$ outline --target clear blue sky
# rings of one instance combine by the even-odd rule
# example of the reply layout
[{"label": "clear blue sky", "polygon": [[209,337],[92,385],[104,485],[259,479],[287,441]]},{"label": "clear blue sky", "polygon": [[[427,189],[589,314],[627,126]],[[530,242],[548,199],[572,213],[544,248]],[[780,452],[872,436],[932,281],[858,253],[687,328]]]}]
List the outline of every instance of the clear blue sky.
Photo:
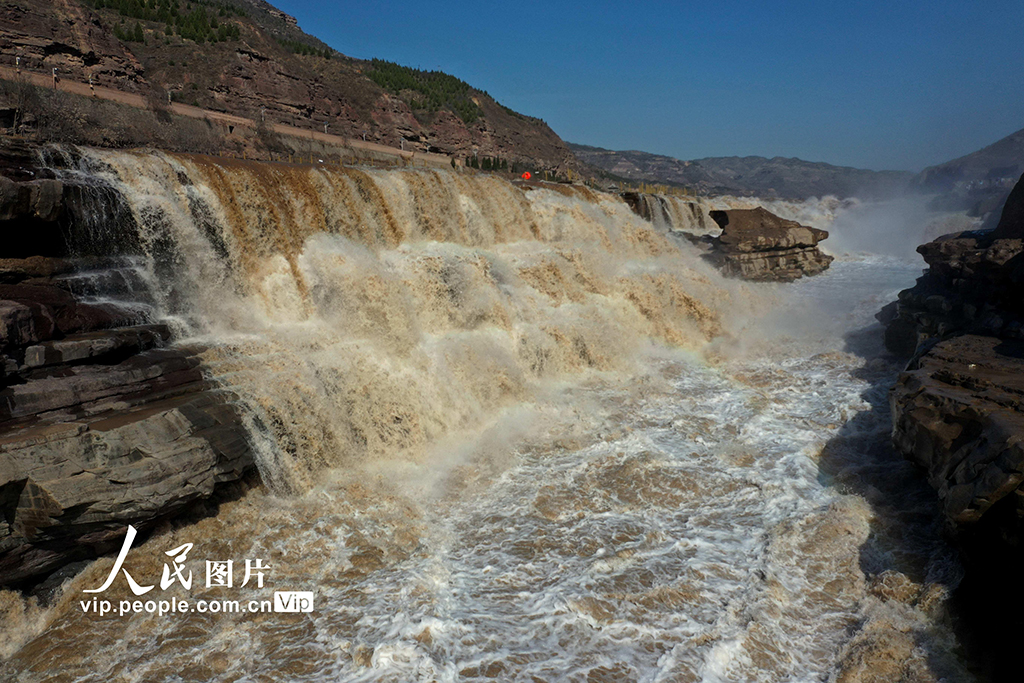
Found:
[{"label": "clear blue sky", "polygon": [[340,2],[333,0],[273,0],[274,5],[298,18],[300,27],[347,55],[363,58],[379,57],[411,66],[450,72],[518,111],[542,118],[565,140],[615,149],[637,149],[686,159],[730,155],[788,156],[866,168],[915,170],[968,153],[1024,127],[1024,2],[1018,0],[905,1],[901,0],[738,2],[734,1],[625,3],[465,2]]}]

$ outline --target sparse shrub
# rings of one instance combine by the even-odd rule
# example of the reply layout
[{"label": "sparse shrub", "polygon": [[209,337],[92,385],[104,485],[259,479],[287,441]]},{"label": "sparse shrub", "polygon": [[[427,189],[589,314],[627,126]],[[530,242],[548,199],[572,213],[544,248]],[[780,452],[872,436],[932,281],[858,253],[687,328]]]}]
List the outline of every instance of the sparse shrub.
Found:
[{"label": "sparse shrub", "polygon": [[284,142],[279,134],[273,130],[272,126],[259,111],[248,117],[256,122],[256,126],[255,130],[258,146],[268,151],[276,153],[285,153],[289,151],[288,147]]},{"label": "sparse shrub", "polygon": [[416,110],[431,112],[446,109],[452,111],[466,123],[471,123],[481,116],[482,112],[472,99],[473,90],[469,84],[455,77],[440,71],[425,71],[403,66],[383,60],[373,59],[371,63],[372,67],[367,76],[383,89],[403,97],[410,107]]},{"label": "sparse shrub", "polygon": [[153,146],[179,152],[214,153],[223,148],[223,134],[209,121],[173,116],[164,104],[162,112],[128,106],[17,82],[0,81],[0,96],[19,107],[23,113],[18,117],[26,123],[20,126],[24,132],[34,133],[38,141],[116,147]]},{"label": "sparse shrub", "polygon": [[13,133],[18,134],[26,119],[36,117],[41,108],[41,104],[38,89],[22,77],[15,80],[0,80],[0,96],[13,111],[12,120]]}]

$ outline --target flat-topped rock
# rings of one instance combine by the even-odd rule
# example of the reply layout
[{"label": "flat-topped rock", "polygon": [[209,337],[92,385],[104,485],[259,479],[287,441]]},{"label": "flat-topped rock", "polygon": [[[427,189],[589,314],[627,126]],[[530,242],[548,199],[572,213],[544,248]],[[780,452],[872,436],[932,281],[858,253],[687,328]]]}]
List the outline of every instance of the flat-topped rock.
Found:
[{"label": "flat-topped rock", "polygon": [[815,247],[818,243],[828,237],[828,232],[776,216],[762,207],[758,207],[751,209],[735,209],[710,211],[710,216],[723,230],[717,240],[720,250],[731,252],[757,252],[783,249]]},{"label": "flat-topped rock", "polygon": [[170,329],[164,324],[129,327],[70,335],[58,341],[50,341],[27,347],[24,354],[24,369],[37,369],[55,365],[78,364],[85,362],[109,362],[110,359],[137,354],[167,342],[171,336]]},{"label": "flat-topped rock", "polygon": [[185,509],[197,500],[210,499],[222,485],[242,482],[254,469],[252,453],[232,394],[224,392],[204,392],[161,401],[133,411],[122,411],[96,423],[76,422],[28,428],[4,434],[0,442],[0,506],[4,515],[0,527],[0,585],[7,585],[47,573],[67,563],[109,551],[123,535],[128,523],[144,529]]},{"label": "flat-topped rock", "polygon": [[705,241],[708,249],[705,258],[714,263],[727,275],[755,281],[792,281],[801,277],[819,274],[830,266],[833,257],[820,251],[816,244],[828,237],[828,232],[779,217],[761,207],[751,209],[736,209],[712,211],[710,216],[722,229],[721,235]]}]

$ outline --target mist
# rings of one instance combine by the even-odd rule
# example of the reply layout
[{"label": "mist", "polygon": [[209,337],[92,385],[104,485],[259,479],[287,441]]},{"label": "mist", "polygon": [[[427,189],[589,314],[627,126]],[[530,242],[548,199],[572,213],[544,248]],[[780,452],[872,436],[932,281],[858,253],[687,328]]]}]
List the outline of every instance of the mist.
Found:
[{"label": "mist", "polygon": [[916,248],[942,234],[975,228],[976,221],[961,213],[937,213],[929,210],[927,206],[931,197],[926,195],[906,195],[895,199],[875,202],[861,201],[849,202],[837,212],[829,230],[831,235],[821,246],[832,255],[872,254],[917,259]]}]

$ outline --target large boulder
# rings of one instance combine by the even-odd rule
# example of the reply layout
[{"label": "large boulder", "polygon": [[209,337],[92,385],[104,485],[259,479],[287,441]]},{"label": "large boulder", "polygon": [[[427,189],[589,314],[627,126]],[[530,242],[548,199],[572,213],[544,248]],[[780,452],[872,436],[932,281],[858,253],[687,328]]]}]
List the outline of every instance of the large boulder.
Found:
[{"label": "large boulder", "polygon": [[815,275],[827,269],[833,260],[832,256],[822,253],[817,247],[818,243],[828,237],[828,232],[779,217],[761,207],[751,209],[735,209],[711,211],[710,216],[722,229],[721,234],[712,240],[707,258],[718,265],[725,274],[755,281],[791,281],[806,275]]},{"label": "large boulder", "polygon": [[734,252],[753,252],[795,248],[814,247],[821,241],[827,238],[829,233],[824,230],[802,225],[794,221],[782,218],[761,207],[750,209],[711,210],[710,215],[723,231],[717,241],[723,249]]}]

